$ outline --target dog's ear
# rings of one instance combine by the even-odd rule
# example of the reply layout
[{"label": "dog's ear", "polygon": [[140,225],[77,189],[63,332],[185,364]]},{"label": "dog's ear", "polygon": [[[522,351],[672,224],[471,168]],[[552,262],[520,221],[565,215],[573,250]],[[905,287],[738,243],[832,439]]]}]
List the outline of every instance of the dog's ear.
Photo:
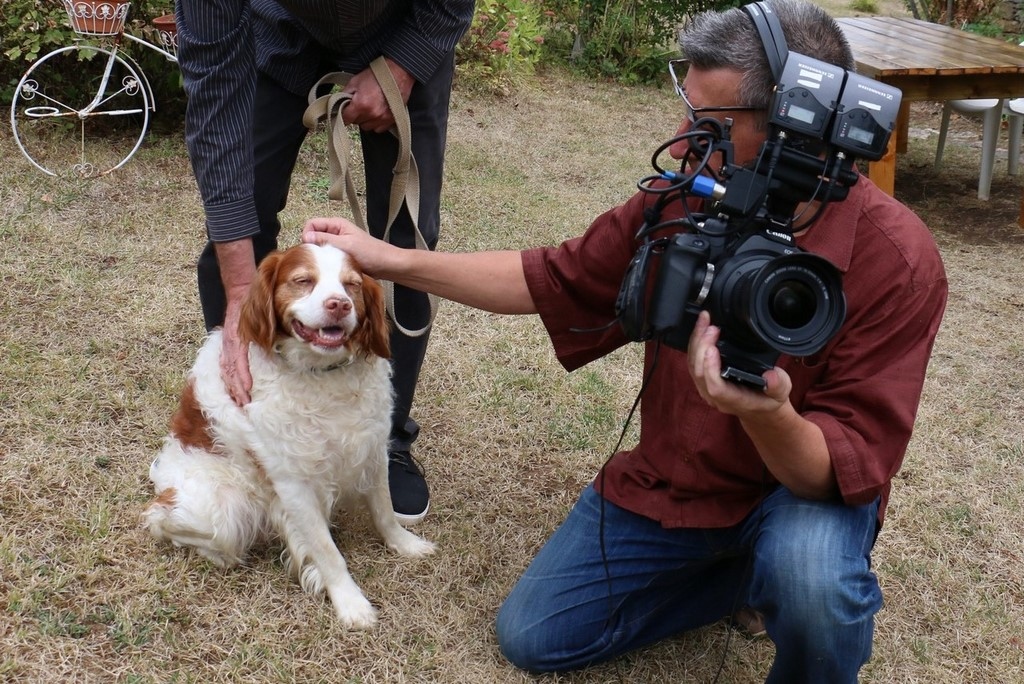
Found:
[{"label": "dog's ear", "polygon": [[278,270],[282,257],[281,252],[275,251],[268,255],[259,265],[256,276],[250,287],[242,306],[239,327],[239,337],[244,344],[253,343],[268,353],[272,348],[276,335],[277,319],[274,298]]},{"label": "dog's ear", "polygon": [[357,344],[359,348],[367,350],[374,355],[386,359],[390,359],[390,326],[385,309],[385,300],[383,288],[378,281],[364,274],[362,278],[362,294],[364,306],[364,318],[358,329],[353,336],[353,342]]}]

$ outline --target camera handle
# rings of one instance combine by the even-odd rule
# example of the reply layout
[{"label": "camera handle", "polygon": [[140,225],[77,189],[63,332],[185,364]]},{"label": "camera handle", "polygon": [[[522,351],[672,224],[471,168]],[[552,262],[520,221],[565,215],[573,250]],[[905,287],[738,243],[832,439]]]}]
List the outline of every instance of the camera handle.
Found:
[{"label": "camera handle", "polygon": [[693,328],[702,303],[708,294],[715,269],[708,261],[711,251],[711,241],[702,235],[691,233],[679,233],[672,237],[662,253],[654,291],[657,295],[653,298],[650,322],[652,333],[673,348],[687,349],[690,332]]},{"label": "camera handle", "polygon": [[[766,381],[760,375],[774,367],[781,353],[770,349],[763,352],[757,353],[745,349],[741,350],[725,340],[720,340],[717,345],[722,363],[721,377],[725,379],[763,391],[766,387]],[[738,368],[730,363],[732,357],[742,358],[748,370]]]}]

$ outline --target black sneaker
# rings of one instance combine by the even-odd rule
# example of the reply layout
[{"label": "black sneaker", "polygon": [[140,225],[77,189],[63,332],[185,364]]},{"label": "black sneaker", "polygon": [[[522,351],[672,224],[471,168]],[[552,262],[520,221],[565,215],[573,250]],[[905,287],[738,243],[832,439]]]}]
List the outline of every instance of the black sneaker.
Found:
[{"label": "black sneaker", "polygon": [[412,525],[421,521],[426,515],[429,509],[429,490],[423,474],[417,462],[408,451],[389,452],[389,487],[395,515],[401,525]]}]

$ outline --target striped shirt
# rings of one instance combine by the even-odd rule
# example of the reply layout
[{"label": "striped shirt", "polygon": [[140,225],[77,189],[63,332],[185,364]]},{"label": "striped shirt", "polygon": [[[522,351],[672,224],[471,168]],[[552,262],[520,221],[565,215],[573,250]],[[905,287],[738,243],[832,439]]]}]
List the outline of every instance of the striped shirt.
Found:
[{"label": "striped shirt", "polygon": [[382,0],[366,2],[335,0],[177,0],[178,56],[188,100],[185,122],[187,147],[204,206],[208,239],[217,242],[241,239],[260,232],[253,197],[252,113],[257,69],[294,93],[305,95],[326,69],[359,72],[380,55],[393,59],[419,82],[426,82],[454,47],[472,21],[474,2],[465,0]]}]

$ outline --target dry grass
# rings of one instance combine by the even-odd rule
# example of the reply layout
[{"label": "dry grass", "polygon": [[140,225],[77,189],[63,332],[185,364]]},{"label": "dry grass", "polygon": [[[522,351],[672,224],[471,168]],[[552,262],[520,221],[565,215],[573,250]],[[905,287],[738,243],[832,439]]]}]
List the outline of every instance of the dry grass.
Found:
[{"label": "dry grass", "polygon": [[[334,626],[328,604],[305,595],[285,577],[274,548],[258,552],[245,567],[225,573],[190,554],[155,544],[138,526],[138,513],[149,495],[147,471],[202,333],[192,267],[203,237],[201,212],[180,141],[151,138],[139,156],[114,178],[85,184],[43,178],[20,159],[8,132],[0,129],[0,278],[0,350],[0,681],[63,682],[532,682],[499,658],[491,620],[508,589],[606,457],[637,389],[637,346],[568,376],[560,370],[536,319],[492,316],[449,304],[441,308],[415,411],[424,429],[417,448],[433,489],[433,512],[417,530],[440,545],[437,557],[411,563],[386,552],[363,519],[344,521],[336,533],[356,579],[381,612],[381,625],[370,633],[347,633]],[[897,193],[927,219],[942,249],[951,281],[950,307],[935,351],[917,428],[874,559],[887,598],[864,682],[1009,682],[1017,679],[1024,663],[1024,539],[1024,448],[1019,425],[1024,414],[1021,327],[1024,309],[1024,234],[1014,225],[1022,187],[999,167],[990,203],[974,199],[978,152],[964,138],[953,142],[942,174],[929,170],[934,137],[915,139],[898,170]],[[462,250],[552,243],[582,230],[591,218],[631,194],[654,145],[674,131],[678,110],[668,92],[549,78],[512,99],[495,101],[456,92],[452,119],[442,249]],[[771,664],[772,644],[727,637],[717,624],[582,674],[540,679],[557,683],[710,681],[724,657],[723,682],[759,682]],[[306,216],[326,212],[319,148],[304,153],[286,218],[289,242]],[[913,111],[916,129],[937,126],[936,108],[924,104]]]}]

